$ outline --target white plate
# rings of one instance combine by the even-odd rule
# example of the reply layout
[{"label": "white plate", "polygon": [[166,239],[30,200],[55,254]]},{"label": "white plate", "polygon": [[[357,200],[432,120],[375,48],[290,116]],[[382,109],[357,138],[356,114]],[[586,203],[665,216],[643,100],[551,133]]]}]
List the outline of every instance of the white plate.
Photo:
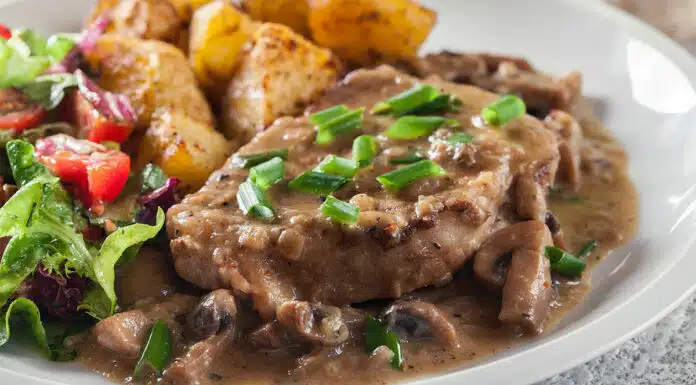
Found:
[{"label": "white plate", "polygon": [[[585,74],[586,94],[602,102],[602,118],[626,146],[631,157],[630,169],[640,193],[641,220],[637,237],[631,244],[616,251],[593,272],[594,288],[583,305],[571,313],[554,333],[536,341],[496,356],[474,367],[415,382],[430,385],[478,384],[526,384],[543,379],[597,356],[632,336],[667,313],[694,288],[696,281],[696,255],[693,251],[696,202],[696,63],[688,53],[652,28],[598,1],[578,0],[432,0],[424,2],[439,11],[439,25],[426,45],[428,50],[450,49],[499,52],[524,55],[540,68],[558,73],[580,70]],[[0,383],[12,385],[67,384],[106,384],[105,380],[71,365],[60,365],[46,362],[15,346],[9,346],[0,352]],[[33,27],[45,31],[76,29],[87,11],[88,0],[26,0],[0,7],[0,22],[15,26]]]}]

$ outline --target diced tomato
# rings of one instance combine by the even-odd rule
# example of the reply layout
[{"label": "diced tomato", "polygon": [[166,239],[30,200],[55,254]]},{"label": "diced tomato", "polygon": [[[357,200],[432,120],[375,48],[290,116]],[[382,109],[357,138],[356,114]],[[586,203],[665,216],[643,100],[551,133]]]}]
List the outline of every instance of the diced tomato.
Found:
[{"label": "diced tomato", "polygon": [[40,124],[47,111],[40,105],[32,102],[19,90],[12,88],[5,89],[0,89],[0,129],[12,129],[18,132],[22,132],[26,129],[34,127]]},{"label": "diced tomato", "polygon": [[2,38],[6,40],[10,39],[12,36],[12,32],[7,26],[0,24],[0,38]]},{"label": "diced tomato", "polygon": [[125,142],[133,130],[137,118],[129,101],[125,96],[104,91],[81,70],[75,72],[78,88],[74,94],[72,102],[74,121],[80,129],[80,137],[99,143],[106,141],[111,141],[119,143]]},{"label": "diced tomato", "polygon": [[41,139],[36,144],[36,151],[41,162],[47,165],[66,185],[70,186],[76,197],[89,207],[99,207],[102,203],[113,201],[120,193],[126,184],[130,170],[130,157],[121,151],[110,149],[102,145],[85,140],[76,139],[69,136],[60,134]]},{"label": "diced tomato", "polygon": [[127,140],[133,130],[133,123],[125,121],[117,121],[106,116],[90,103],[84,95],[80,91],[74,93],[74,106],[76,123],[80,130],[81,137],[96,143],[100,143],[106,141],[121,143]]}]

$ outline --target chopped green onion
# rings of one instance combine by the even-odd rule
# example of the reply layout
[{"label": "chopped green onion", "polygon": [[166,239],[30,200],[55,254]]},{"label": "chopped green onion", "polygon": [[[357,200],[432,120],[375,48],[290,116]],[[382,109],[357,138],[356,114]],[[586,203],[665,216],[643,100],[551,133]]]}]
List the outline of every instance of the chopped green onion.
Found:
[{"label": "chopped green onion", "polygon": [[353,159],[357,164],[359,168],[363,168],[369,166],[372,162],[377,153],[378,148],[374,137],[367,135],[361,135],[354,140],[352,150],[352,155]]},{"label": "chopped green onion", "polygon": [[461,111],[462,101],[454,95],[448,94],[443,94],[428,102],[414,109],[410,114],[418,115],[437,114],[452,112],[457,112]]},{"label": "chopped green onion", "polygon": [[452,145],[456,146],[469,143],[473,141],[473,137],[472,135],[460,132],[456,132],[450,136],[446,139],[446,142]]},{"label": "chopped green onion", "polygon": [[337,136],[357,129],[361,126],[365,109],[366,108],[360,108],[342,114],[328,121],[318,125],[318,133],[316,139],[316,144],[328,144],[334,141]]},{"label": "chopped green onion", "polygon": [[372,113],[377,114],[390,113],[395,116],[413,115],[436,114],[451,112],[456,112],[460,110],[462,103],[455,95],[447,94],[441,94],[439,90],[433,86],[420,84],[391,98],[384,102],[378,104],[373,108]]},{"label": "chopped green onion", "polygon": [[246,181],[240,185],[237,195],[238,205],[245,215],[252,215],[262,219],[274,219],[275,214],[262,189],[254,183],[250,181]]},{"label": "chopped green onion", "polygon": [[314,125],[319,126],[325,124],[334,119],[340,116],[349,112],[349,108],[345,105],[339,105],[326,109],[310,115],[309,119]]},{"label": "chopped green onion", "polygon": [[439,96],[440,94],[439,90],[432,86],[419,84],[414,87],[399,94],[391,98],[384,102],[377,104],[372,111],[373,114],[379,114],[389,112],[396,116],[406,115],[415,109],[431,101]]},{"label": "chopped green onion", "polygon": [[320,163],[316,166],[314,170],[322,173],[334,175],[343,176],[350,179],[354,177],[358,169],[356,162],[351,159],[342,158],[334,155],[329,155]]},{"label": "chopped green onion", "polygon": [[526,114],[526,107],[524,101],[519,97],[512,95],[507,95],[501,97],[495,102],[483,108],[481,112],[481,116],[485,122],[494,126],[501,126]]},{"label": "chopped green onion", "polygon": [[320,195],[328,195],[341,188],[349,179],[345,177],[341,176],[327,174],[315,171],[307,171],[300,175],[289,183],[288,185],[292,190]]},{"label": "chopped green onion", "polygon": [[324,216],[328,217],[337,222],[348,224],[352,224],[356,223],[360,212],[360,208],[349,203],[340,200],[332,196],[328,196],[324,203],[322,204],[321,211]]},{"label": "chopped green onion", "polygon": [[586,244],[580,252],[577,257],[581,259],[585,258],[598,246],[598,242],[594,240],[591,240]]},{"label": "chopped green onion", "polygon": [[446,175],[445,170],[431,160],[422,160],[417,162],[377,177],[377,180],[384,186],[389,189],[398,190],[408,185],[414,181],[425,177]]},{"label": "chopped green onion", "polygon": [[389,127],[385,133],[386,136],[392,139],[402,139],[406,140],[415,139],[429,135],[434,131],[444,125],[452,127],[460,126],[458,121],[437,116],[405,116],[400,118],[393,124]]},{"label": "chopped green onion", "polygon": [[248,154],[236,154],[235,158],[242,168],[250,168],[265,162],[272,159],[276,157],[280,157],[284,160],[288,160],[289,150],[286,148],[282,148],[284,149],[273,150],[265,152]]},{"label": "chopped green onion", "polygon": [[393,357],[391,361],[392,368],[401,369],[403,363],[403,359],[400,341],[397,335],[387,327],[382,324],[370,314],[366,314],[365,318],[364,341],[365,349],[367,354],[372,355],[376,349],[381,346],[385,346],[393,352]]},{"label": "chopped green onion", "polygon": [[284,173],[284,163],[283,159],[279,157],[275,157],[275,158],[251,168],[249,175],[249,179],[261,188],[266,189],[272,185],[283,179]]},{"label": "chopped green onion", "polygon": [[559,273],[565,276],[574,277],[580,276],[586,267],[586,263],[575,256],[559,248],[551,246],[547,246],[545,249],[545,255],[551,262],[551,270]]},{"label": "chopped green onion", "polygon": [[411,164],[417,162],[421,160],[426,159],[418,150],[409,149],[408,154],[402,157],[392,158],[388,160],[392,164]]},{"label": "chopped green onion", "polygon": [[137,378],[141,375],[143,367],[148,363],[154,369],[158,377],[161,377],[164,370],[171,361],[172,349],[171,335],[169,329],[164,322],[157,320],[151,328],[149,336],[140,358],[135,368],[133,376]]}]

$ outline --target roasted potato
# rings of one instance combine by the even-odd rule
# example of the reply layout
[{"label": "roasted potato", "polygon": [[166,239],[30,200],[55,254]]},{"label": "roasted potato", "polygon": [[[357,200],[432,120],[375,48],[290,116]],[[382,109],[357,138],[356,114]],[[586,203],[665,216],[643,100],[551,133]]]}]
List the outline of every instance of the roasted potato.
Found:
[{"label": "roasted potato", "polygon": [[427,37],[436,22],[436,13],[411,0],[310,0],[309,25],[313,38],[319,45],[330,48],[340,57],[355,64],[366,65],[416,56],[420,47]]},{"label": "roasted potato", "polygon": [[107,32],[148,39],[162,40],[169,42],[176,42],[185,27],[174,6],[167,0],[99,0],[88,21],[89,24],[97,18],[105,15],[109,17],[110,21]]},{"label": "roasted potato", "polygon": [[250,43],[243,52],[239,68],[228,87],[223,104],[223,116],[225,131],[228,137],[238,142],[244,143],[279,117],[299,113],[304,105],[312,101],[337,80],[340,74],[340,64],[329,50],[316,46],[286,26],[265,22],[254,34]]},{"label": "roasted potato", "polygon": [[225,87],[231,78],[238,63],[237,60],[244,45],[251,37],[255,25],[248,16],[234,7],[227,0],[217,0],[201,7],[195,11],[190,28],[189,61],[199,83],[210,95],[211,100],[219,100],[224,92]]},{"label": "roasted potato", "polygon": [[140,39],[121,35],[107,34],[99,39],[94,50],[87,55],[88,62],[101,74],[98,80],[100,86],[110,91],[126,95],[130,100],[138,116],[138,123],[136,129],[144,129],[149,126],[154,112],[159,109],[166,108],[182,113],[192,119],[210,127],[214,127],[214,119],[210,108],[202,92],[198,89],[195,77],[184,54],[174,46],[160,41]]},{"label": "roasted potato", "polygon": [[170,109],[164,109],[158,111],[152,121],[152,125],[146,132],[141,143],[137,164],[141,166],[151,161],[162,168],[167,175],[176,176],[182,181],[182,187],[186,190],[192,191],[201,187],[211,173],[220,167],[231,154],[230,144],[221,133],[217,132],[211,127],[192,119],[181,111]]},{"label": "roasted potato", "polygon": [[249,14],[255,20],[276,23],[285,25],[291,28],[295,31],[305,36],[309,36],[308,17],[309,5],[308,0],[240,0],[240,4],[243,10]]},{"label": "roasted potato", "polygon": [[195,11],[201,7],[209,3],[214,0],[169,0],[176,10],[180,18],[185,24],[190,22]]}]

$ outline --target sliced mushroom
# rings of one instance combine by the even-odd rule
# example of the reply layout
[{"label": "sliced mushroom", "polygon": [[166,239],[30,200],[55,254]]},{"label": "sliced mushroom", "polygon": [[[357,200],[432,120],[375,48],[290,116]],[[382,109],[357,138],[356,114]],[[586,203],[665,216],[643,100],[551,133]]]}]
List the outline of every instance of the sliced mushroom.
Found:
[{"label": "sliced mushroom", "polygon": [[285,327],[295,331],[312,343],[316,345],[337,345],[346,341],[349,336],[349,330],[343,318],[341,309],[333,306],[323,305],[320,303],[312,303],[300,301],[288,301],[279,306],[276,313],[278,321]]},{"label": "sliced mushroom", "polygon": [[187,333],[190,339],[196,341],[200,341],[213,336],[222,330],[227,328],[234,327],[234,320],[237,314],[237,308],[234,295],[230,290],[220,289],[214,291],[203,297],[193,310],[187,315]]},{"label": "sliced mushroom", "polygon": [[565,240],[561,225],[556,216],[552,211],[548,211],[546,215],[545,222],[550,231],[552,235],[555,246],[560,248],[566,250]]},{"label": "sliced mushroom", "polygon": [[[503,323],[518,325],[531,332],[540,333],[544,322],[549,312],[552,293],[550,270],[550,263],[545,254],[545,247],[554,244],[551,234],[545,223],[534,220],[515,224],[497,232],[490,238],[486,242],[474,257],[474,271],[478,278],[494,288],[502,288],[502,306],[498,317]],[[511,253],[511,262],[506,272],[498,266],[501,258]]]},{"label": "sliced mushroom", "polygon": [[236,334],[234,328],[228,328],[219,333],[205,339],[190,346],[183,355],[175,360],[164,373],[164,378],[174,384],[197,384],[208,372],[212,364],[216,357],[223,353],[225,348],[231,345],[235,341]]},{"label": "sliced mushroom", "polygon": [[145,313],[139,310],[133,310],[113,315],[101,321],[94,326],[92,330],[99,344],[115,353],[128,357],[134,358],[138,356],[146,340],[149,329],[153,322],[147,317]]},{"label": "sliced mushroom", "polygon": [[302,340],[295,334],[291,333],[276,320],[275,321],[269,322],[259,327],[248,334],[248,341],[257,349],[263,351],[275,351],[283,349],[293,349],[299,347],[306,346],[307,342]]},{"label": "sliced mushroom", "polygon": [[573,191],[577,192],[581,185],[581,178],[582,174],[581,167],[581,149],[583,134],[580,124],[568,113],[558,110],[552,110],[543,122],[556,136],[558,140],[560,157],[559,168],[556,176],[556,180],[565,184]]},{"label": "sliced mushroom", "polygon": [[518,176],[515,185],[513,197],[515,208],[519,217],[525,220],[536,220],[544,222],[548,210],[547,199],[548,189],[553,183],[558,166],[558,158],[557,156],[537,165],[531,170],[525,171]]},{"label": "sliced mushroom", "polygon": [[515,186],[515,204],[517,213],[520,217],[525,219],[544,220],[547,209],[546,195],[547,191],[541,184],[536,181],[533,175],[522,175],[518,177]]},{"label": "sliced mushroom", "polygon": [[435,338],[448,346],[457,347],[459,343],[456,330],[445,314],[434,305],[430,303],[419,300],[399,300],[395,302],[385,311],[384,316],[390,328],[401,335],[410,335],[416,338]]}]

